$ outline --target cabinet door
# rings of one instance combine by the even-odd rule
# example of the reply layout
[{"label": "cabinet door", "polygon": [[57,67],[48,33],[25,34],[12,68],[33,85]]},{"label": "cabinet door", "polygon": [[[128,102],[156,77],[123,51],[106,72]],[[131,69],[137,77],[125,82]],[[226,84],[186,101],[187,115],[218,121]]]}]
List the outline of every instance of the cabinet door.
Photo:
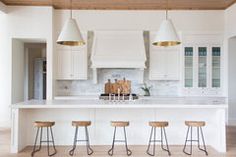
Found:
[{"label": "cabinet door", "polygon": [[212,54],[212,78],[211,82],[212,80],[212,85],[210,85],[214,88],[220,88],[221,84],[221,76],[220,78],[221,72],[221,47],[213,47],[211,48]]},{"label": "cabinet door", "polygon": [[198,47],[198,87],[206,88],[207,86],[207,47]]},{"label": "cabinet door", "polygon": [[57,51],[58,55],[57,53],[58,58],[57,67],[57,79],[67,80],[68,78],[68,80],[72,79],[72,56],[70,51],[62,50]]},{"label": "cabinet door", "polygon": [[164,51],[153,51],[155,50],[151,51],[150,56],[149,79],[152,80],[165,80],[166,76],[166,55]]},{"label": "cabinet door", "polygon": [[164,66],[166,66],[166,80],[179,80],[180,78],[180,69],[179,71],[180,63],[180,52],[177,50],[174,49],[172,50],[167,51],[165,55],[166,57],[166,62]]},{"label": "cabinet door", "polygon": [[193,87],[193,47],[184,47],[184,87]]},{"label": "cabinet door", "polygon": [[72,53],[73,55],[72,54],[72,59],[73,75],[73,79],[78,80],[88,79],[87,78],[87,55],[86,51],[73,51]]}]

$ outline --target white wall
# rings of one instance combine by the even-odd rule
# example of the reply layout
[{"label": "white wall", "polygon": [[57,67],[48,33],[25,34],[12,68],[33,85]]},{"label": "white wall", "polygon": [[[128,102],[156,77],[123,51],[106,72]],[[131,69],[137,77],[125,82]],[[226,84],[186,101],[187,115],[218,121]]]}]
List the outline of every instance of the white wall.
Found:
[{"label": "white wall", "polygon": [[228,95],[229,99],[229,123],[232,124],[236,124],[236,67],[236,37],[229,39],[229,46],[228,53],[229,51],[228,57],[229,55],[229,65],[228,63],[229,69],[228,68],[229,77],[229,91]]},{"label": "white wall", "polygon": [[225,27],[225,51],[227,52],[225,58],[227,61],[228,65],[226,69],[228,69],[227,73],[225,74],[228,78],[226,81],[227,86],[228,88],[229,106],[229,124],[236,124],[236,92],[235,94],[236,88],[235,84],[236,76],[235,70],[236,50],[236,46],[235,48],[236,42],[236,38],[235,40],[236,34],[236,4],[232,5],[232,6],[225,10],[225,19],[224,17],[225,23],[224,21]]},{"label": "white wall", "polygon": [[[78,24],[82,30],[110,30],[108,29],[114,30],[118,29],[119,30],[158,30],[160,25],[162,21],[165,17],[165,11],[114,11],[84,10],[80,11],[76,10],[77,11],[73,11],[73,15],[77,20]],[[173,21],[175,25],[177,30],[182,31],[224,31],[224,11],[170,11],[169,16]],[[69,16],[69,11],[63,10],[55,10],[55,19],[56,23],[55,26],[56,30],[55,31],[59,33],[65,21]]]},{"label": "white wall", "polygon": [[25,53],[24,44],[21,40],[15,39],[13,39],[12,42],[12,80],[11,78],[12,84],[12,96],[11,94],[12,100],[11,102],[12,104],[24,101],[24,87],[25,69]]},{"label": "white wall", "polygon": [[0,50],[0,75],[1,73],[0,80],[0,104],[0,127],[3,126],[9,126],[9,106],[11,103],[11,98],[10,87],[11,89],[10,81],[9,81],[11,72],[10,59],[10,54],[7,50],[7,31],[6,18],[7,18],[6,14],[0,14],[0,35],[1,33],[0,42],[1,43]]},{"label": "white wall", "polygon": [[0,70],[1,74],[0,81],[1,86],[0,91],[0,103],[1,107],[0,112],[0,126],[9,126],[10,116],[9,107],[11,103],[12,95],[11,97],[12,89],[12,83],[11,85],[12,79],[12,70],[11,72],[12,66],[12,39],[14,38],[21,39],[27,41],[26,39],[32,39],[46,41],[47,43],[47,57],[50,61],[47,65],[48,74],[47,77],[47,83],[48,89],[47,94],[47,98],[50,99],[53,97],[53,56],[52,33],[53,26],[52,22],[53,16],[53,7],[28,7],[16,6],[12,6],[7,8],[7,14],[0,14],[0,33],[1,35],[0,40],[1,44],[0,49]]},{"label": "white wall", "polygon": [[34,39],[36,40],[41,39],[42,41],[46,41],[47,45],[47,54],[47,58],[49,61],[47,65],[48,74],[47,77],[47,87],[48,85],[47,97],[48,99],[52,99],[53,95],[53,49],[52,41],[53,43],[52,35],[53,23],[52,25],[53,12],[53,8],[51,7],[17,7],[13,6],[15,7],[8,7],[7,22],[9,34],[9,47],[12,43],[11,42],[11,38],[26,39]]},{"label": "white wall", "polygon": [[229,38],[235,36],[236,36],[236,3],[230,7],[229,8],[225,10],[225,34],[227,38]]}]

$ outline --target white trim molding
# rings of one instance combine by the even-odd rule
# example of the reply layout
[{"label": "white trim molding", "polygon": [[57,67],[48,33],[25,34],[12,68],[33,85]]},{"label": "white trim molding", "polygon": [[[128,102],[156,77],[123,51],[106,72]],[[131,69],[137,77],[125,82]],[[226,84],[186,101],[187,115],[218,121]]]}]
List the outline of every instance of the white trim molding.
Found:
[{"label": "white trim molding", "polygon": [[229,118],[228,123],[228,125],[232,126],[236,126],[236,118]]}]

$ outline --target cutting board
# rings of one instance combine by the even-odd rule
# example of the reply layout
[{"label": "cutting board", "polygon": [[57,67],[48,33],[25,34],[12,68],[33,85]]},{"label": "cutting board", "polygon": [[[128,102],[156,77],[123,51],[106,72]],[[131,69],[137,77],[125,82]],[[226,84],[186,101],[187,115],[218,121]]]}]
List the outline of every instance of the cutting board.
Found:
[{"label": "cutting board", "polygon": [[130,94],[131,92],[131,81],[129,80],[124,79],[122,80],[115,80],[114,84],[113,82],[112,84],[110,80],[109,79],[107,83],[105,83],[105,94],[109,94],[110,93],[114,94],[118,94],[120,89],[120,94]]}]

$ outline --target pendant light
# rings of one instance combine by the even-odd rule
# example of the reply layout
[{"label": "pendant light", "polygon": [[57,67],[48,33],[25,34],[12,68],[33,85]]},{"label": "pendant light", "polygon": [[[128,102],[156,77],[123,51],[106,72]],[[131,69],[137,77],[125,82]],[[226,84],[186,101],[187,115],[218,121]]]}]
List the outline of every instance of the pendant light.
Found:
[{"label": "pendant light", "polygon": [[179,45],[181,43],[180,41],[177,33],[171,19],[168,18],[168,0],[167,1],[166,13],[166,17],[165,19],[161,24],[160,28],[155,39],[153,43],[153,45],[158,46],[172,46]]},{"label": "pendant light", "polygon": [[85,43],[82,36],[76,21],[73,17],[72,19],[72,0],[70,0],[70,17],[66,22],[58,38],[57,43],[58,44],[70,46],[77,46],[84,45]]}]

